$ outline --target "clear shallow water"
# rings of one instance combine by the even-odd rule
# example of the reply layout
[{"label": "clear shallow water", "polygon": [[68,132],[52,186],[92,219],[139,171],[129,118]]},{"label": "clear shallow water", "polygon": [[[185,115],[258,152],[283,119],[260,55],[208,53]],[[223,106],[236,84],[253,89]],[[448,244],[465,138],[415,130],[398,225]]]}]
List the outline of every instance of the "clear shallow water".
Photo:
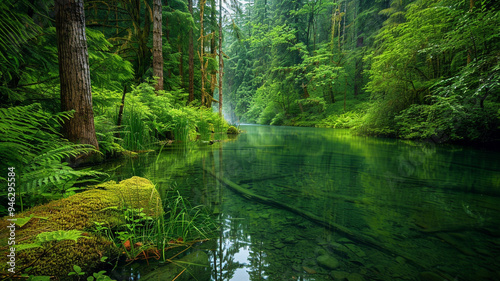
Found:
[{"label": "clear shallow water", "polygon": [[[352,136],[345,130],[259,126],[241,126],[245,133],[230,141],[208,145],[184,147],[166,147],[159,156],[151,154],[127,161],[114,171],[116,179],[124,179],[134,175],[146,177],[156,183],[161,192],[175,186],[194,203],[208,205],[221,218],[221,230],[209,253],[212,261],[212,280],[343,280],[466,280],[500,280],[500,153],[455,146],[436,146],[432,144]],[[228,179],[255,194],[266,197],[269,201],[265,204],[237,193],[206,172],[211,171],[221,177]],[[295,211],[286,210],[282,206],[291,206]]]}]

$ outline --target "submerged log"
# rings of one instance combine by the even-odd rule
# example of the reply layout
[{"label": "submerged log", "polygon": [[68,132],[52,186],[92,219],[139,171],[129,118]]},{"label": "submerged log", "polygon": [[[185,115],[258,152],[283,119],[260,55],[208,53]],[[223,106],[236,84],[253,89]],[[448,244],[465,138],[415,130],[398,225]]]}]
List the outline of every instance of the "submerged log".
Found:
[{"label": "submerged log", "polygon": [[250,200],[252,200],[271,206],[286,210],[301,216],[321,226],[337,231],[353,241],[358,242],[375,249],[392,256],[400,256],[406,259],[410,263],[420,269],[426,268],[423,264],[407,254],[407,253],[398,249],[390,247],[387,245],[369,236],[364,235],[339,224],[324,219],[308,211],[300,209],[294,206],[279,202],[263,196],[256,194],[251,191],[246,189],[226,178],[218,176],[210,170],[203,168],[205,171],[230,188],[235,192]]}]

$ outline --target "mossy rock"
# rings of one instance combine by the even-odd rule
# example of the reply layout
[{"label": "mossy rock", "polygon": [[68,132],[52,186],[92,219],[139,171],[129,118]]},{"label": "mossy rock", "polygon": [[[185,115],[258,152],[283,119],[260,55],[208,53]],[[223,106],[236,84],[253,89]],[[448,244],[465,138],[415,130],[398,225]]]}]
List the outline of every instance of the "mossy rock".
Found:
[{"label": "mossy rock", "polygon": [[227,131],[227,134],[239,134],[239,130],[235,127],[234,126],[230,126]]},{"label": "mossy rock", "polygon": [[[122,209],[138,209],[143,208],[143,212],[154,217],[160,216],[163,212],[162,203],[159,193],[149,180],[138,177],[133,177],[118,183],[111,181],[91,187],[91,189],[81,193],[43,205],[32,208],[25,212],[17,214],[16,218],[35,216],[21,227],[16,226],[16,245],[33,243],[38,233],[60,230],[89,230],[94,226],[94,222],[100,222],[111,228],[124,223]],[[73,270],[73,265],[78,265],[86,272],[93,272],[100,262],[102,256],[113,256],[118,254],[118,248],[110,241],[103,237],[97,236],[88,232],[86,237],[78,238],[77,242],[70,240],[44,243],[44,248],[35,248],[16,252],[16,271],[32,263],[39,257],[28,274],[35,275],[57,276],[63,280],[68,279],[67,274]],[[10,234],[7,226],[11,223],[6,216],[0,220],[0,245],[6,245]],[[1,247],[0,252],[0,274],[7,274],[7,247]]]}]

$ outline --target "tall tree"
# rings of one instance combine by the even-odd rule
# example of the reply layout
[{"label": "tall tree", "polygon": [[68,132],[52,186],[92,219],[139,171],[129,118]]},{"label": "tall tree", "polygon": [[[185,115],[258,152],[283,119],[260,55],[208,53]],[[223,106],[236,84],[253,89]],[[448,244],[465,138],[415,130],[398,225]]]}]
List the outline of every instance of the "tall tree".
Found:
[{"label": "tall tree", "polygon": [[99,149],[94,126],[94,118],[92,104],[91,86],[88,54],[85,30],[85,19],[83,5],[83,0],[55,0],[56,29],[58,44],[58,52],[60,83],[60,87],[61,107],[63,111],[75,110],[74,117],[64,123],[63,128],[64,134],[67,139],[75,143],[90,144]]},{"label": "tall tree", "polygon": [[205,87],[206,73],[206,69],[204,59],[204,37],[205,39],[204,30],[204,12],[206,1],[207,0],[200,0],[200,51],[199,55],[201,67],[201,103],[204,107],[205,103],[206,95]]},{"label": "tall tree", "polygon": [[223,64],[222,43],[222,8],[223,10],[222,4],[222,0],[219,0],[219,116],[222,116],[223,97],[222,92],[222,88],[223,68]]},{"label": "tall tree", "polygon": [[[193,32],[194,26],[192,26],[189,31],[189,62],[189,85],[188,87],[189,97],[188,101],[191,102],[194,100],[194,51],[193,36]],[[188,6],[191,16],[193,16],[193,5],[192,0],[188,0]]]},{"label": "tall tree", "polygon": [[158,77],[158,82],[156,86],[155,85],[155,90],[163,90],[163,63],[162,40],[162,0],[154,0],[153,9],[153,19],[154,17],[153,24],[153,76]]}]

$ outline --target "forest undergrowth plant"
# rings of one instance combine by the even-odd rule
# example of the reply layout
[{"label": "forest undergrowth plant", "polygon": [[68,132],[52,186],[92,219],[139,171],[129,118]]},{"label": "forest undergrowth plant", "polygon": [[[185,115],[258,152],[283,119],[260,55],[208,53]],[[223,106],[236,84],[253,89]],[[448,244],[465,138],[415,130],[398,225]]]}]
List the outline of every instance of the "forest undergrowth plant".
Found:
[{"label": "forest undergrowth plant", "polygon": [[211,129],[211,124],[204,120],[199,120],[196,125],[200,138],[202,141],[206,141],[210,140],[211,133],[213,129],[212,127]]},{"label": "forest undergrowth plant", "polygon": [[151,142],[150,132],[150,128],[148,127],[142,112],[138,110],[134,107],[129,109],[125,119],[124,120],[125,129],[124,138],[124,148],[131,150],[145,150]]},{"label": "forest undergrowth plant", "polygon": [[121,247],[126,256],[128,261],[144,259],[148,260],[152,258],[166,261],[172,258],[172,254],[169,250],[177,248],[185,248],[195,243],[205,241],[212,238],[218,226],[205,209],[201,206],[192,207],[177,191],[172,191],[167,194],[164,204],[165,213],[158,217],[154,218],[146,214],[143,209],[123,209],[118,211],[122,212],[125,224],[115,229],[111,229],[100,222],[94,222],[94,232],[107,237],[115,242],[115,244]]},{"label": "forest undergrowth plant", "polygon": [[[60,123],[72,116],[72,112],[65,112],[54,114],[43,111],[39,104],[7,108],[0,108],[0,157],[2,161],[1,168],[14,167],[19,178],[17,186],[23,187],[16,189],[22,199],[22,204],[30,206],[36,203],[39,204],[48,199],[55,199],[71,195],[76,191],[75,186],[100,181],[100,178],[108,176],[106,174],[88,169],[76,170],[70,167],[64,160],[88,153],[99,153],[93,146],[81,144],[75,144],[63,139],[59,133]],[[0,181],[6,181],[4,177],[0,175]],[[27,194],[29,198],[24,198]]]},{"label": "forest undergrowth plant", "polygon": [[97,139],[99,144],[99,148],[102,153],[107,157],[116,157],[120,153],[124,151],[124,148],[118,143],[123,143],[123,140],[117,136],[123,135],[124,131],[120,130],[120,128],[114,124],[113,124],[111,119],[104,116],[96,116],[94,120],[96,132]]},{"label": "forest undergrowth plant", "polygon": [[185,142],[189,140],[190,123],[187,115],[184,111],[176,109],[172,109],[171,112],[173,125],[172,125],[174,137],[177,141]]}]

